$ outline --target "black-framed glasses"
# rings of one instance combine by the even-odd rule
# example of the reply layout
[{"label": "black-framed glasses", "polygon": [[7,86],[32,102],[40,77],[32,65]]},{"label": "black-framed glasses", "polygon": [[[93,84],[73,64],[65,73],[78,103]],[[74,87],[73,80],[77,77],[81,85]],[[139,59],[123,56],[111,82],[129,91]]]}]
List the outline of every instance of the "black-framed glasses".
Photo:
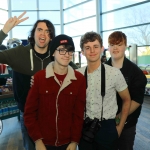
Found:
[{"label": "black-framed glasses", "polygon": [[73,56],[74,52],[75,51],[69,51],[68,50],[64,48],[60,48],[55,50],[59,51],[60,56],[61,55],[64,55],[68,52],[68,55]]}]

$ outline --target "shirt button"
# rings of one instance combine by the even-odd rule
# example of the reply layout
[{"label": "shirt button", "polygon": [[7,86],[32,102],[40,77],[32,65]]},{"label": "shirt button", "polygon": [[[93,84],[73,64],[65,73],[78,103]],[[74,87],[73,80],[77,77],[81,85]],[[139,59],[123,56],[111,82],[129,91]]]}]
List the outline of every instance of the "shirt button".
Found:
[{"label": "shirt button", "polygon": [[45,92],[48,93],[48,91]]}]

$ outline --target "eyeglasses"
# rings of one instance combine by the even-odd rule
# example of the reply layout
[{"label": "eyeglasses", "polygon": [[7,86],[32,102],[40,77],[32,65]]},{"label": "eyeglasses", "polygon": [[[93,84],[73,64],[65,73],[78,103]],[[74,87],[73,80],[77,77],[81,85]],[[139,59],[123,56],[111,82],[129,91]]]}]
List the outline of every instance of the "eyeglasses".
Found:
[{"label": "eyeglasses", "polygon": [[68,52],[68,55],[73,56],[74,52],[75,51],[67,51],[65,48],[60,48],[55,50],[59,51],[59,52],[60,55],[64,55]]}]

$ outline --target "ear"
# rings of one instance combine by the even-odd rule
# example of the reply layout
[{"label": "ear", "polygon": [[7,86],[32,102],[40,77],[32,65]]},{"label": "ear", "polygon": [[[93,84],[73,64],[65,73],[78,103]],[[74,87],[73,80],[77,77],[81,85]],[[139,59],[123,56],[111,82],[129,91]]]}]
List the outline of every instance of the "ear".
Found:
[{"label": "ear", "polygon": [[81,50],[82,55],[85,56],[84,51],[85,50]]}]

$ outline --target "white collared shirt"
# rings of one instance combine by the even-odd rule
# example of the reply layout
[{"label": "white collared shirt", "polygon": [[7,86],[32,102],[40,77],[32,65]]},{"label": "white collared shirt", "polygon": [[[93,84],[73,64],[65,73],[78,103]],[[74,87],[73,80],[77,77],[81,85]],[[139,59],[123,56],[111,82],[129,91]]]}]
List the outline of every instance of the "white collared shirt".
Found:
[{"label": "white collared shirt", "polygon": [[[105,72],[106,72],[105,76],[106,80],[105,86],[105,96],[103,102],[103,118],[107,119],[111,119],[115,118],[117,110],[118,110],[116,94],[116,91],[120,92],[126,89],[127,87],[126,81],[125,80],[122,74],[119,69],[112,67],[108,65],[104,64],[105,68]],[[94,72],[90,73],[87,74],[88,82],[88,87],[86,91],[86,115],[92,119],[96,118],[95,117],[99,119],[101,118],[102,103],[101,88],[101,64]],[[76,70],[80,72],[84,75],[85,69],[87,67],[83,67]]]}]

